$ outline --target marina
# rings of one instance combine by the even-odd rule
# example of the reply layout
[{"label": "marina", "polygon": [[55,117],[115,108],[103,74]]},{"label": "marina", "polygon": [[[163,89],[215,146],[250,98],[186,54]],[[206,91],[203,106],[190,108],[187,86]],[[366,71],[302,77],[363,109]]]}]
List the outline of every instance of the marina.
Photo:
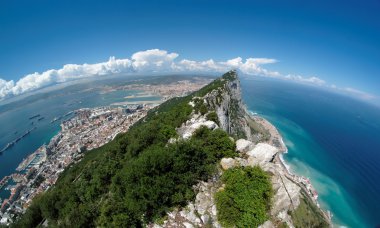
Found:
[{"label": "marina", "polygon": [[33,167],[40,166],[38,165],[46,160],[47,153],[46,155],[46,145],[43,145],[33,153],[23,160],[16,169],[16,171],[23,172],[27,171],[28,170]]}]

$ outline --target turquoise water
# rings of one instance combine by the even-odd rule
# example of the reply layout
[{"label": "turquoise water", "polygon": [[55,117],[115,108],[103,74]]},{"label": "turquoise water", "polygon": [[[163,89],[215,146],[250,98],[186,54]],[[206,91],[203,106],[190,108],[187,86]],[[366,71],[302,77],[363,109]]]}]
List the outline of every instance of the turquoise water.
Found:
[{"label": "turquoise water", "polygon": [[380,109],[355,100],[315,88],[287,82],[265,79],[242,78],[243,96],[248,108],[271,121],[280,131],[288,148],[288,153],[283,156],[294,173],[308,177],[319,193],[319,202],[324,209],[330,210],[333,214],[333,222],[337,225],[352,227],[374,227],[380,224],[380,157]]}]

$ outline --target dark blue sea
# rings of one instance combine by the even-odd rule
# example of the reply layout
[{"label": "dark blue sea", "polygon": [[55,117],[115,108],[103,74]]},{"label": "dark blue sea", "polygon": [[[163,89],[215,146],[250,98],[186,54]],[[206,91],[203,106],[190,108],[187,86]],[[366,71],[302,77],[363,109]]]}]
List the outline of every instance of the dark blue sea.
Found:
[{"label": "dark blue sea", "polygon": [[255,112],[271,121],[280,131],[288,148],[288,153],[283,156],[294,173],[308,177],[319,193],[319,200],[322,207],[333,212],[333,221],[336,225],[352,227],[375,227],[380,225],[380,112],[379,108],[363,102],[318,88],[282,81],[258,78],[243,78],[241,80],[243,91],[243,97],[250,111]]}]

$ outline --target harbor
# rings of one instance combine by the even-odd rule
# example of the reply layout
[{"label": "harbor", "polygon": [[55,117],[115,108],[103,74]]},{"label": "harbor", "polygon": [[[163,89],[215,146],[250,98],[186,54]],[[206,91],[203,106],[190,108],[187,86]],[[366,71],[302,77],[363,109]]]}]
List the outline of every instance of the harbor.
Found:
[{"label": "harbor", "polygon": [[61,119],[73,114],[76,114],[68,119],[61,122],[61,131],[51,139],[49,143],[43,145],[23,160],[12,174],[4,177],[0,182],[0,190],[6,190],[11,192],[8,198],[1,199],[0,216],[4,221],[11,221],[15,215],[22,213],[27,209],[34,197],[50,188],[57,180],[66,167],[81,160],[84,156],[84,152],[101,146],[115,138],[120,133],[126,132],[130,126],[146,115],[147,111],[153,106],[147,105],[138,105],[127,108],[118,107],[114,108],[110,107],[84,108],[61,115]]}]

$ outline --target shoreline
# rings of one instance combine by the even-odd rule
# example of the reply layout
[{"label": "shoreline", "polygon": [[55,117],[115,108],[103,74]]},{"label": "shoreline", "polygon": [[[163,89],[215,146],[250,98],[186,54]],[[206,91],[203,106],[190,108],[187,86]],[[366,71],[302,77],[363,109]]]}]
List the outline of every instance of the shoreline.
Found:
[{"label": "shoreline", "polygon": [[[147,112],[151,107],[146,105],[132,109],[134,110],[119,107],[115,108],[108,106],[104,106],[92,108],[82,108],[75,111],[76,115],[61,123],[61,129],[50,139],[48,143],[41,146],[36,150],[21,161],[15,171],[10,175],[1,179],[1,190],[7,184],[11,191],[10,197],[2,199],[2,203],[0,206],[0,219],[6,218],[5,223],[12,222],[14,216],[24,213],[36,196],[46,191],[51,187],[54,186],[60,175],[67,167],[80,161],[83,157],[85,152],[102,146],[115,138],[120,133],[127,132],[130,126],[146,115]],[[13,180],[13,184],[8,183]]]},{"label": "shoreline", "polygon": [[289,164],[287,164],[282,155],[288,153],[288,150],[285,144],[281,135],[275,126],[270,122],[263,117],[256,115],[250,115],[253,119],[259,123],[266,130],[270,133],[270,138],[268,141],[269,144],[275,147],[279,150],[274,157],[274,162],[280,165],[284,172],[286,177],[294,183],[298,185],[306,194],[307,197],[315,204],[332,228],[332,215],[330,211],[326,211],[320,207],[318,200],[318,195],[315,189],[309,179],[305,177],[295,174],[291,172],[291,168]]}]

